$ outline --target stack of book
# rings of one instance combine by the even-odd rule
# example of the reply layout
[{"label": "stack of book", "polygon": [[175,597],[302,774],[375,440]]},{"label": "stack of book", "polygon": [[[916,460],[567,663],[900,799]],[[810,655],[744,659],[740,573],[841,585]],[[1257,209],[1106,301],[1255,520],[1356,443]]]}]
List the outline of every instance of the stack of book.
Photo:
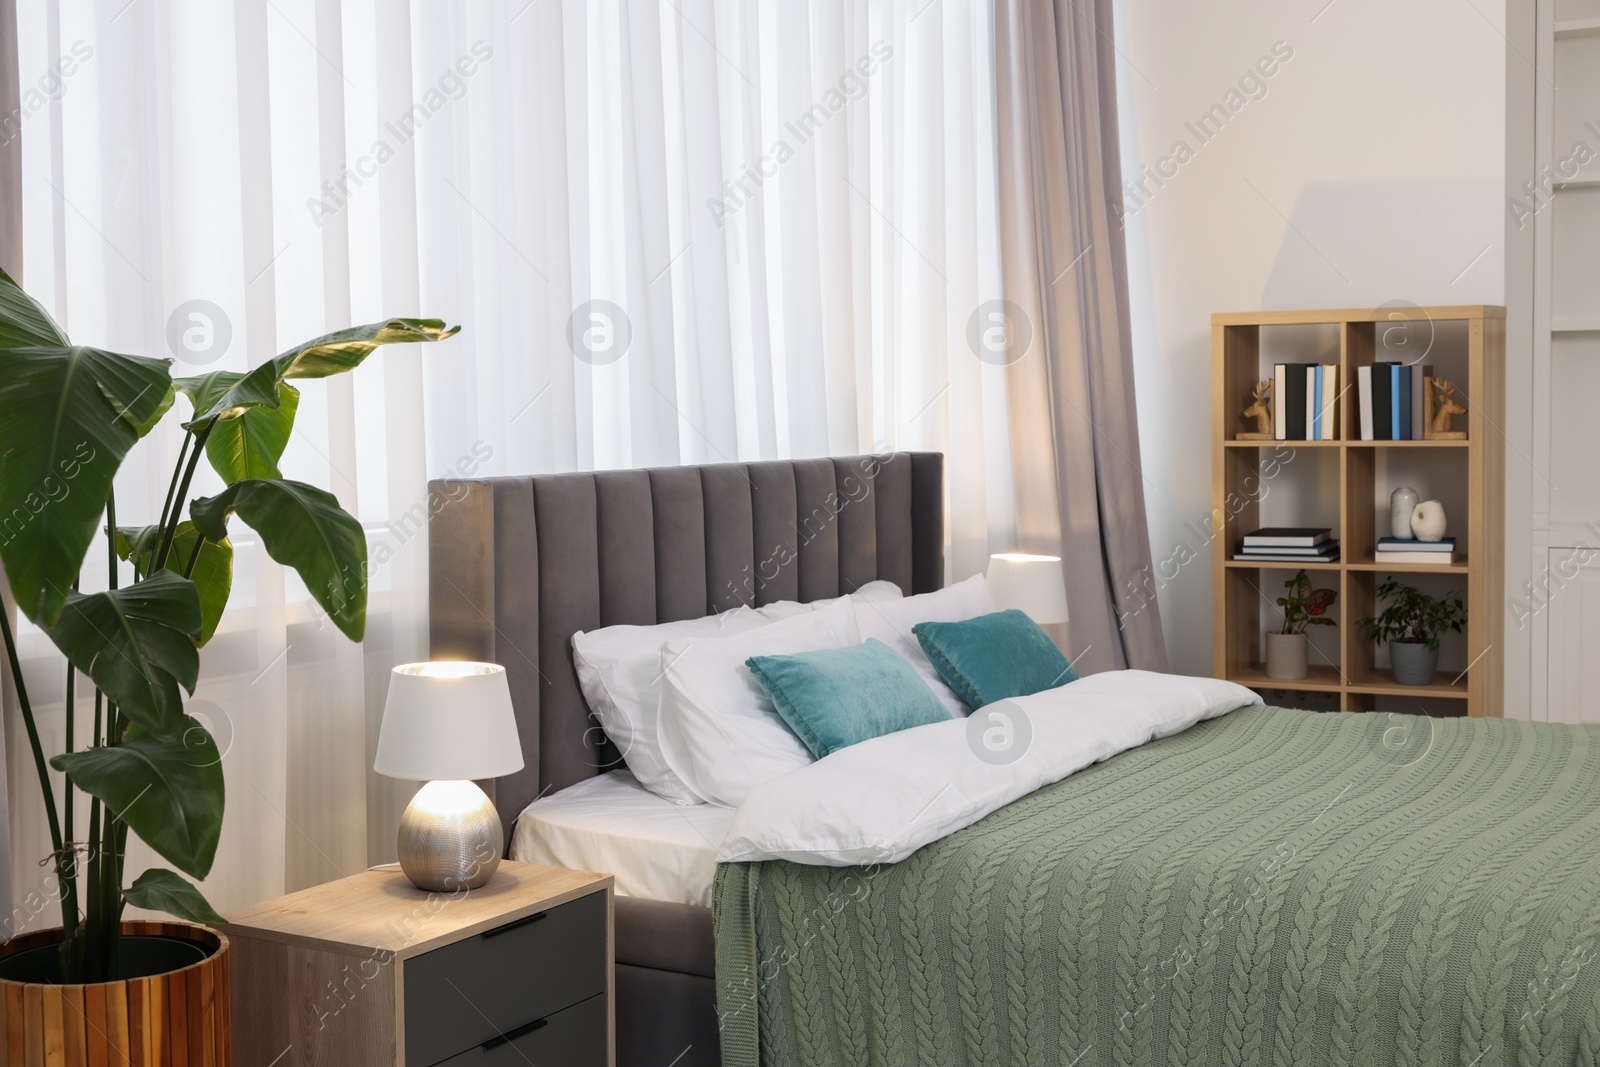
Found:
[{"label": "stack of book", "polygon": [[1339,542],[1333,538],[1330,528],[1260,528],[1244,537],[1240,548],[1233,558],[1238,561],[1324,563],[1338,560]]},{"label": "stack of book", "polygon": [[1374,560],[1380,564],[1429,565],[1448,565],[1455,561],[1455,539],[1451,536],[1435,542],[1397,539],[1392,537],[1379,538]]},{"label": "stack of book", "polygon": [[1338,440],[1339,366],[1299,363],[1277,363],[1274,368],[1273,402],[1274,408],[1274,433],[1277,440]]},{"label": "stack of book", "polygon": [[1425,435],[1424,404],[1433,370],[1432,365],[1381,362],[1357,369],[1359,423],[1361,440],[1422,440]]}]

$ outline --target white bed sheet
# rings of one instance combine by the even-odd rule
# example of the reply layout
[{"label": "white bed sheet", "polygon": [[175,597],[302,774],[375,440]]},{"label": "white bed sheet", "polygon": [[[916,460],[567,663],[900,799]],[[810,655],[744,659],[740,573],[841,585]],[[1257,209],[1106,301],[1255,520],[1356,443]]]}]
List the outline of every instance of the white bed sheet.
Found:
[{"label": "white bed sheet", "polygon": [[681,806],[647,790],[624,768],[588,779],[531,803],[517,819],[513,832],[510,855],[514,860],[613,874],[618,894],[655,900],[710,906],[718,850],[734,816],[734,810],[707,804]]}]

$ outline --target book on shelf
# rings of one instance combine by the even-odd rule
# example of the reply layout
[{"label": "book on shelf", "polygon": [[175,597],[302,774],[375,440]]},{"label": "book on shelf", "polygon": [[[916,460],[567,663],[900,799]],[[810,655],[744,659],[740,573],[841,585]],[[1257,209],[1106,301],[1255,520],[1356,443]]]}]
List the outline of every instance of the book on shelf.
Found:
[{"label": "book on shelf", "polygon": [[1316,441],[1337,439],[1337,366],[1311,363],[1280,363],[1274,365],[1273,376],[1274,438],[1280,440],[1309,440]]},{"label": "book on shelf", "polygon": [[1338,542],[1334,540],[1326,540],[1314,546],[1257,546],[1242,544],[1239,549],[1239,553],[1247,555],[1263,554],[1292,556],[1309,558],[1338,551]]},{"label": "book on shelf", "polygon": [[1286,393],[1288,376],[1286,364],[1276,364],[1274,367],[1272,396],[1274,409],[1274,435],[1277,440],[1287,440],[1287,410]]},{"label": "book on shelf", "polygon": [[1372,401],[1372,366],[1362,366],[1357,369],[1357,396],[1359,431],[1360,440],[1374,440],[1374,425]]},{"label": "book on shelf", "polygon": [[1378,551],[1408,551],[1442,553],[1453,552],[1455,545],[1455,538],[1447,537],[1440,540],[1431,542],[1390,537],[1379,537],[1377,545]]},{"label": "book on shelf", "polygon": [[1318,417],[1320,412],[1319,401],[1319,382],[1316,365],[1305,367],[1306,387],[1305,407],[1306,411],[1306,440],[1318,440]]},{"label": "book on shelf", "polygon": [[1421,440],[1425,438],[1424,402],[1434,366],[1421,364],[1408,365],[1392,362],[1379,362],[1370,366],[1357,368],[1356,397],[1360,440]]},{"label": "book on shelf", "polygon": [[1287,440],[1306,440],[1305,416],[1306,412],[1306,400],[1305,396],[1306,378],[1303,365],[1286,365],[1286,424],[1285,431]]},{"label": "book on shelf", "polygon": [[1308,365],[1307,406],[1308,440],[1324,441],[1337,439],[1335,415],[1335,404],[1337,396],[1337,365]]},{"label": "book on shelf", "polygon": [[1445,566],[1455,563],[1455,552],[1417,551],[1379,551],[1374,554],[1376,564],[1407,565],[1434,565]]},{"label": "book on shelf", "polygon": [[1374,440],[1393,440],[1392,403],[1392,388],[1393,378],[1386,363],[1376,363],[1372,369],[1372,403]]},{"label": "book on shelf", "polygon": [[1340,392],[1339,387],[1339,368],[1337,364],[1328,364],[1320,367],[1322,395],[1320,401],[1320,429],[1319,440],[1336,440],[1340,437],[1338,417]]},{"label": "book on shelf", "polygon": [[1233,560],[1240,562],[1279,562],[1312,564],[1337,562],[1340,556],[1336,542],[1329,553],[1310,555],[1296,555],[1284,553],[1280,550],[1265,550],[1253,552],[1239,551],[1232,556]]},{"label": "book on shelf", "polygon": [[1409,367],[1399,364],[1394,364],[1391,370],[1393,382],[1392,391],[1393,400],[1391,413],[1393,440],[1411,440],[1411,376]]},{"label": "book on shelf", "polygon": [[1313,547],[1329,540],[1333,535],[1330,527],[1264,527],[1243,535],[1242,544],[1248,547]]}]

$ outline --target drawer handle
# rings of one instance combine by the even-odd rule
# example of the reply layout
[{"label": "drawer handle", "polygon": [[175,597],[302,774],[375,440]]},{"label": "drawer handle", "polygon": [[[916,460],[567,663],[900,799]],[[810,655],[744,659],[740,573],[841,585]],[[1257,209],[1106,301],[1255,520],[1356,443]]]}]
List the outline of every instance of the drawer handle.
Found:
[{"label": "drawer handle", "polygon": [[480,1046],[481,1050],[487,1052],[506,1044],[547,1025],[549,1021],[546,1017],[523,1025],[517,1028],[483,1042]]},{"label": "drawer handle", "polygon": [[521,919],[485,932],[481,936],[486,939],[502,935],[530,925],[544,919],[548,916],[548,912],[538,912]]}]

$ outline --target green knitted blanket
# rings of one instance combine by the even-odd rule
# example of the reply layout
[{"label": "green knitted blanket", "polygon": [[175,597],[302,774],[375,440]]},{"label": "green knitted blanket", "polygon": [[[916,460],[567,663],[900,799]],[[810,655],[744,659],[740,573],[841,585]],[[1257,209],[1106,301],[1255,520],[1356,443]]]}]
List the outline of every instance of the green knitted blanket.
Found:
[{"label": "green knitted blanket", "polygon": [[1600,844],[1600,728],[1247,708],[1129,751],[1030,795],[897,863],[873,868],[823,868],[776,861],[721,866],[715,886],[716,954],[724,1062],[727,1067],[1121,1065],[1600,1065]]}]

